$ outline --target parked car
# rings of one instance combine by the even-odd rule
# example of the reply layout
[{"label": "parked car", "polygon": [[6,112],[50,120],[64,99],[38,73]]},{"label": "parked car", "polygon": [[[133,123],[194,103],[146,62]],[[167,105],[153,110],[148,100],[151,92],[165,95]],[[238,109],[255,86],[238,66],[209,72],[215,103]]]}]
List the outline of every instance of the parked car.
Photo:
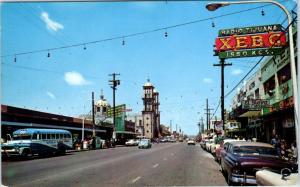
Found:
[{"label": "parked car", "polygon": [[202,139],[201,143],[200,141],[200,147],[201,145],[202,149],[205,149],[206,143],[208,140],[209,139]]},{"label": "parked car", "polygon": [[195,145],[196,144],[194,139],[189,139],[187,143],[187,145]]},{"label": "parked car", "polygon": [[206,142],[205,147],[205,148],[209,153],[210,151],[210,147],[214,140],[215,139],[210,139]]},{"label": "parked car", "polygon": [[231,139],[223,139],[222,141],[221,139],[220,146],[216,148],[214,156],[215,160],[220,163],[221,159],[221,153],[224,149],[224,144],[228,142],[239,141],[244,141],[246,140]]},{"label": "parked car", "polygon": [[125,142],[126,147],[127,146],[137,146],[138,145],[138,141],[134,139],[131,139]]},{"label": "parked car", "polygon": [[221,152],[221,168],[227,179],[228,186],[234,183],[240,183],[246,185],[256,185],[256,179],[255,175],[257,171],[264,168],[268,168],[273,171],[279,171],[284,168],[288,168],[292,171],[297,171],[297,165],[284,160],[279,157],[276,150],[271,144],[255,142],[237,141],[229,142],[224,144],[224,151]]},{"label": "parked car", "polygon": [[138,148],[151,148],[152,144],[151,145],[151,140],[149,139],[141,139],[138,145]]},{"label": "parked car", "polygon": [[210,152],[211,152],[214,157],[215,155],[215,150],[220,146],[220,142],[225,138],[223,137],[216,137],[215,136],[214,141],[210,146]]},{"label": "parked car", "polygon": [[262,186],[297,186],[297,184],[299,180],[299,174],[297,173],[291,173],[291,170],[290,170],[286,168],[281,170],[281,173],[278,173],[264,169],[256,172],[256,179],[257,185]]}]

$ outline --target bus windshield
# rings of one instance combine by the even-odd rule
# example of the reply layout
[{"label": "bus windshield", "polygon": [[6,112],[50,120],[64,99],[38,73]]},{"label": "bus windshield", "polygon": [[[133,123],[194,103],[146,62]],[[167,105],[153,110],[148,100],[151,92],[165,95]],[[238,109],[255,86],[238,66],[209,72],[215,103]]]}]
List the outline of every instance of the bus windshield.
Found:
[{"label": "bus windshield", "polygon": [[30,140],[31,139],[31,135],[29,134],[19,134],[17,135],[13,135],[13,140]]}]

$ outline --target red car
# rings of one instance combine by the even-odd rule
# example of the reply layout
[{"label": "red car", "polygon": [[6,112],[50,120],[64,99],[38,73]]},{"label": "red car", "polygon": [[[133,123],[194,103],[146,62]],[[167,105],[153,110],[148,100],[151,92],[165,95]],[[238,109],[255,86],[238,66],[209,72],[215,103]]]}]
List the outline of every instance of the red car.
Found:
[{"label": "red car", "polygon": [[297,172],[298,165],[289,162],[280,158],[275,149],[272,145],[264,143],[255,142],[237,141],[232,142],[228,142],[224,144],[224,151],[221,152],[221,165],[222,171],[227,177],[227,182],[229,186],[235,183],[240,183],[246,185],[256,185],[256,180],[255,175],[257,171],[266,168],[271,171],[280,172],[284,168],[289,168],[292,172]]}]

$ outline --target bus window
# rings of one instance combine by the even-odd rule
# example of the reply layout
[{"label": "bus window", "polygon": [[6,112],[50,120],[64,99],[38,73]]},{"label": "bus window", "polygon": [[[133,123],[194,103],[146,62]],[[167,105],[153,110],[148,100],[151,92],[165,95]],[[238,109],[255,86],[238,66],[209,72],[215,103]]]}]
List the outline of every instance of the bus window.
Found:
[{"label": "bus window", "polygon": [[35,140],[37,139],[37,134],[35,133],[32,135],[32,139]]},{"label": "bus window", "polygon": [[43,139],[43,140],[47,139],[47,134],[41,134],[41,139]]},{"label": "bus window", "polygon": [[65,134],[67,139],[70,139],[71,138],[70,134]]},{"label": "bus window", "polygon": [[50,134],[50,139],[55,139],[55,134]]}]

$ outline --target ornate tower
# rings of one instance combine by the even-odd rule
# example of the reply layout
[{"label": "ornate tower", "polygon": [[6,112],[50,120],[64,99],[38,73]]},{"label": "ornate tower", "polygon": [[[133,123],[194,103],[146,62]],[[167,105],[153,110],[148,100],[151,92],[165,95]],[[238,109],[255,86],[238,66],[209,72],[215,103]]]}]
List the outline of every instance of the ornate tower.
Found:
[{"label": "ornate tower", "polygon": [[153,128],[155,123],[154,120],[154,93],[153,95],[154,86],[151,84],[149,79],[148,78],[148,82],[144,84],[143,89],[144,90],[143,99],[144,108],[142,112],[143,122],[143,128],[144,126],[143,135],[146,136],[148,138],[153,138],[154,136],[154,128]]}]

